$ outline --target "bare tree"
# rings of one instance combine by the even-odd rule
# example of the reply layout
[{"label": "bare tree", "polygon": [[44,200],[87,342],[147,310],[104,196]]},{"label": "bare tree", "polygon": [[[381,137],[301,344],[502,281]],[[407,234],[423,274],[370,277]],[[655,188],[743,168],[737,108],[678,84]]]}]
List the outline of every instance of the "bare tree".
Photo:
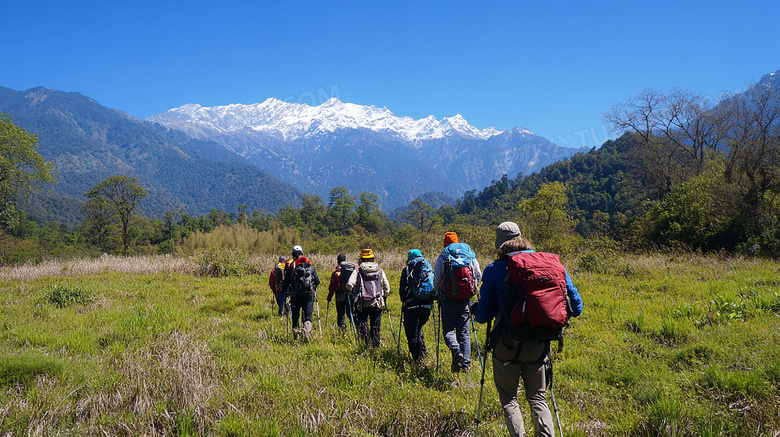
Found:
[{"label": "bare tree", "polygon": [[707,161],[717,150],[718,145],[722,143],[724,135],[724,119],[729,116],[722,111],[715,110],[709,100],[701,95],[675,87],[668,95],[661,91],[647,88],[627,101],[614,106],[603,118],[617,131],[625,131],[631,133],[641,145],[632,157],[637,166],[654,190],[658,198],[663,198],[673,186],[703,172]]},{"label": "bare tree", "polygon": [[729,100],[730,107],[726,138],[726,143],[729,149],[727,157],[725,175],[728,182],[741,186],[743,191],[743,199],[746,208],[755,211],[765,202],[765,196],[769,193],[780,194],[780,90],[775,83],[757,83],[746,92]]}]

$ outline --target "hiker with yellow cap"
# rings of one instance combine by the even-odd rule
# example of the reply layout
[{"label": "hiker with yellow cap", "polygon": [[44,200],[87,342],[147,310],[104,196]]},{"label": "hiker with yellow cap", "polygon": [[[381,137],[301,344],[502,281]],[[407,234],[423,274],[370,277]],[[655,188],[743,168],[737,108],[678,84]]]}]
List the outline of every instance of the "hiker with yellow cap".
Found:
[{"label": "hiker with yellow cap", "polygon": [[385,299],[390,291],[390,284],[384,272],[375,261],[373,250],[368,248],[361,250],[358,267],[353,272],[346,284],[346,288],[354,297],[354,306],[357,318],[356,322],[359,334],[365,341],[368,347],[379,347],[381,336],[381,320],[382,310],[385,305]]},{"label": "hiker with yellow cap", "polygon": [[439,312],[441,320],[442,333],[445,343],[450,350],[452,357],[451,372],[456,373],[469,371],[471,363],[470,313],[470,299],[477,294],[477,285],[481,278],[481,271],[476,256],[468,244],[459,242],[458,235],[454,232],[446,232],[444,239],[444,248],[436,261],[434,268],[434,287],[439,298]]}]

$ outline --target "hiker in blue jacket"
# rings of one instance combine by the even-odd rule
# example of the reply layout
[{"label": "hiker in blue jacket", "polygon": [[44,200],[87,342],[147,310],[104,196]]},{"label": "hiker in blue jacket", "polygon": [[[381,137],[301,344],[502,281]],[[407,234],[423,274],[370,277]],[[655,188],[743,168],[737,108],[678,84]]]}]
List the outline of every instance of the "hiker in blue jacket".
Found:
[{"label": "hiker in blue jacket", "polygon": [[[496,229],[496,247],[499,252],[499,258],[488,266],[483,274],[479,300],[474,310],[476,322],[485,323],[498,317],[490,339],[493,349],[493,365],[494,381],[504,413],[505,421],[511,436],[517,437],[526,435],[522,415],[517,398],[519,381],[522,378],[526,399],[531,407],[535,436],[554,436],[552,415],[546,402],[546,370],[549,359],[550,342],[531,341],[521,343],[513,340],[507,333],[507,323],[501,321],[502,298],[505,291],[505,282],[508,272],[507,263],[508,255],[519,251],[533,252],[534,248],[530,242],[522,237],[519,227],[513,222],[503,222]],[[569,317],[579,316],[583,309],[582,299],[567,272],[566,283],[569,305],[567,309]]]}]

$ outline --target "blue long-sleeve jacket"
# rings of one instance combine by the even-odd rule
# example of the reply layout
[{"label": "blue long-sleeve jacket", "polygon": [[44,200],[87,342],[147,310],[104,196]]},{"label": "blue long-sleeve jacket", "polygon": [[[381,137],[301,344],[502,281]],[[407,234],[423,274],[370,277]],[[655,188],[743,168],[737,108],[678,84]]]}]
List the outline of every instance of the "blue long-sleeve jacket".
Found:
[{"label": "blue long-sleeve jacket", "polygon": [[[507,264],[507,257],[502,257],[486,267],[482,275],[482,284],[480,290],[480,296],[475,315],[476,322],[481,323],[486,323],[496,317],[501,309],[502,297],[505,291],[505,278],[508,273]],[[569,317],[577,317],[582,313],[583,307],[583,302],[567,271],[566,274],[566,282],[568,295],[571,305]]]}]

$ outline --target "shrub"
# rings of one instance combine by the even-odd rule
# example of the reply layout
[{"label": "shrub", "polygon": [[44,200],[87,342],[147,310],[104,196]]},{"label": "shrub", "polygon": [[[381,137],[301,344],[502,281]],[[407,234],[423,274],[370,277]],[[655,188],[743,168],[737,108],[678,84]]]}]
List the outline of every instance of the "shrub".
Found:
[{"label": "shrub", "polygon": [[227,250],[216,249],[212,249],[207,252],[201,254],[196,257],[198,268],[198,273],[200,276],[221,277],[236,276],[241,277],[250,274],[260,273],[257,266],[251,263],[247,254],[241,251],[226,249]]},{"label": "shrub", "polygon": [[64,308],[76,304],[86,305],[92,302],[96,299],[96,295],[92,291],[76,285],[70,284],[56,284],[43,291],[43,300],[47,303],[54,305],[60,308]]}]

